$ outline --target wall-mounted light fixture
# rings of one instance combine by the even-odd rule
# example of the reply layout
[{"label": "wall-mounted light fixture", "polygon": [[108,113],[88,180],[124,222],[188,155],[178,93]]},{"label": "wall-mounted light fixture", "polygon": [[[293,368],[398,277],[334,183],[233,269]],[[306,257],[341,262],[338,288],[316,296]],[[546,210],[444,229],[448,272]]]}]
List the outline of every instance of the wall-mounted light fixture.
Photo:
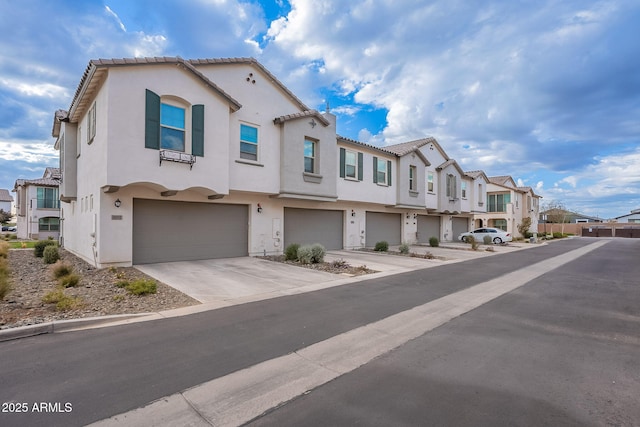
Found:
[{"label": "wall-mounted light fixture", "polygon": [[257,212],[260,213],[262,212],[262,208],[259,202],[257,205]]},{"label": "wall-mounted light fixture", "polygon": [[118,208],[121,206],[121,202],[119,198],[114,202],[115,207]]},{"label": "wall-mounted light fixture", "polygon": [[351,212],[351,216],[354,217],[356,216],[354,215],[356,215],[354,210],[352,208]]}]

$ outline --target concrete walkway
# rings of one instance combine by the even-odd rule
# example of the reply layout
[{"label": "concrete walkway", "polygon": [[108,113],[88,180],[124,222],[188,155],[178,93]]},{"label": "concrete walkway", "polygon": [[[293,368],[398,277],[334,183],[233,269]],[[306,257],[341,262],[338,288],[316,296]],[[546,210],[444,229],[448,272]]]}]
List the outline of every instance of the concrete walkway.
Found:
[{"label": "concrete walkway", "polygon": [[336,378],[352,371],[381,355],[421,335],[546,273],[578,258],[608,243],[608,241],[599,241],[446,296],[325,340],[294,352],[227,375],[161,399],[147,406],[97,422],[93,426],[144,426],[149,425],[236,426],[248,422],[261,414]]},{"label": "concrete walkway", "polygon": [[[325,257],[326,262],[342,260],[353,266],[364,266],[378,273],[357,277],[336,274],[250,257],[175,262],[139,265],[136,268],[154,278],[181,291],[202,303],[223,306],[311,291],[381,276],[437,266],[444,263],[457,262],[536,246],[528,244],[513,244],[502,246],[490,246],[494,251],[486,251],[486,247],[482,246],[477,251],[469,250],[469,245],[454,243],[443,247],[434,248],[423,246],[412,246],[410,252],[422,255],[429,253],[433,255],[434,259],[394,255],[389,253],[385,253],[351,250],[329,251]],[[399,247],[395,246],[390,250],[397,251]]]}]

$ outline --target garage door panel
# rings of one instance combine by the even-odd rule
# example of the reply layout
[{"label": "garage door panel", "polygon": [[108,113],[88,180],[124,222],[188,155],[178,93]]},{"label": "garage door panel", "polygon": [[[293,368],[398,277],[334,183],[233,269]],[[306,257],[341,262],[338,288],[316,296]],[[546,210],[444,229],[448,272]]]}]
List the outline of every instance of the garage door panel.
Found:
[{"label": "garage door panel", "polygon": [[248,207],[244,205],[181,202],[157,200],[134,199],[133,230],[133,264],[192,260],[244,256],[248,255]]},{"label": "garage door panel", "polygon": [[343,233],[344,215],[343,211],[338,210],[303,209],[297,208],[284,208],[284,242],[285,248],[289,245],[294,243],[302,245],[318,243],[323,245],[327,250],[335,250],[343,248]]},{"label": "garage door panel", "polygon": [[469,231],[469,222],[467,218],[461,217],[454,217],[452,221],[452,235],[449,239],[455,241],[461,233]]},{"label": "garage door panel", "polygon": [[397,245],[401,244],[401,232],[402,220],[400,214],[392,213],[370,212],[366,212],[366,246],[371,247],[380,241],[385,241],[392,245]]},{"label": "garage door panel", "polygon": [[440,239],[440,217],[436,216],[418,215],[417,228],[418,226],[418,243],[428,243],[430,238],[433,237]]}]

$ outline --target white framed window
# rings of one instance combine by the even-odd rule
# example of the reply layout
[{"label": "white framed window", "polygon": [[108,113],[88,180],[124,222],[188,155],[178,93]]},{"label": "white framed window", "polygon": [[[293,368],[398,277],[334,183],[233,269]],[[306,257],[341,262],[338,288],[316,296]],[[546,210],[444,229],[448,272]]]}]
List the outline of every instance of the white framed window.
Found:
[{"label": "white framed window", "polygon": [[352,151],[345,151],[345,177],[355,179],[357,179],[358,174],[358,170],[357,153]]},{"label": "white framed window", "polygon": [[434,176],[433,172],[428,172],[427,175],[427,190],[428,192],[433,193],[434,191]]},{"label": "white framed window", "polygon": [[383,185],[391,186],[391,171],[392,165],[390,160],[380,159],[376,157],[373,157],[373,181],[378,184]]},{"label": "white framed window", "polygon": [[409,166],[409,190],[412,191],[417,191],[416,178],[417,173],[417,169],[416,166]]},{"label": "white framed window", "polygon": [[307,137],[304,142],[304,172],[309,173],[317,173],[317,142]]},{"label": "white framed window", "polygon": [[258,161],[258,128],[256,127],[245,124],[240,124],[240,158],[249,160]]},{"label": "white framed window", "polygon": [[461,183],[461,197],[464,199],[468,198],[467,197],[467,183],[463,181]]},{"label": "white framed window", "polygon": [[185,124],[185,108],[162,102],[160,109],[160,148],[181,152],[185,152],[185,135],[186,131]]},{"label": "white framed window", "polygon": [[[96,131],[96,102],[94,102],[88,112],[87,117],[87,143],[90,144],[92,143],[95,137]],[[79,151],[78,154],[79,156]]]}]

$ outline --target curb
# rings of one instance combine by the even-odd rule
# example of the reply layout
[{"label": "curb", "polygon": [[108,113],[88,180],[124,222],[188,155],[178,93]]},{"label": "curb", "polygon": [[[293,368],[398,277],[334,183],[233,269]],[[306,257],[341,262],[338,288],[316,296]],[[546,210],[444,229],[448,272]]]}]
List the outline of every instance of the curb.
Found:
[{"label": "curb", "polygon": [[67,331],[80,328],[110,323],[117,321],[147,316],[151,313],[143,313],[141,314],[133,314],[115,315],[77,319],[63,320],[57,320],[39,324],[22,326],[0,330],[0,342],[40,335]]}]

